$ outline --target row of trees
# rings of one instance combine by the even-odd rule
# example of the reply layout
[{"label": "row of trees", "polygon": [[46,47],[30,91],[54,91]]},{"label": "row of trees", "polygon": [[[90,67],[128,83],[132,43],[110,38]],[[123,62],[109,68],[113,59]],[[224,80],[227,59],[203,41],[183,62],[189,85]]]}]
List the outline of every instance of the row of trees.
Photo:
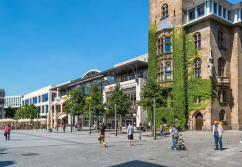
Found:
[{"label": "row of trees", "polygon": [[130,99],[127,94],[126,94],[121,90],[120,85],[117,84],[114,89],[111,93],[108,103],[104,104],[103,101],[103,96],[101,92],[100,93],[99,88],[97,84],[93,84],[91,88],[91,91],[89,96],[85,97],[82,93],[79,87],[71,91],[70,96],[70,98],[66,101],[66,105],[63,107],[64,113],[80,116],[80,115],[85,116],[89,115],[89,106],[91,110],[91,115],[96,117],[100,116],[109,115],[114,115],[114,106],[116,103],[117,107],[117,113],[120,117],[128,113],[128,111],[131,107],[131,103]]},{"label": "row of trees", "polygon": [[37,118],[37,116],[39,117],[38,113],[39,115],[38,108],[33,104],[29,105],[25,104],[27,105],[21,106],[21,107],[17,109],[15,116],[15,118],[21,118],[32,119]]}]

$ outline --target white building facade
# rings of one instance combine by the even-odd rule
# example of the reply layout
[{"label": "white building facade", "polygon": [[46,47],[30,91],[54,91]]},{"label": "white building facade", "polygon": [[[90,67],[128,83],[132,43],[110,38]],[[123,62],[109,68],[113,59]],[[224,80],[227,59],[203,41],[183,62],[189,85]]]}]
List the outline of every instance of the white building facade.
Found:
[{"label": "white building facade", "polygon": [[4,108],[8,108],[9,107],[17,109],[17,108],[21,107],[22,101],[22,97],[24,96],[20,95],[16,95],[18,96],[5,96],[4,103]]},{"label": "white building facade", "polygon": [[55,86],[51,85],[46,87],[45,87],[41,89],[34,91],[23,96],[22,101],[22,105],[29,105],[33,104],[38,108],[40,117],[42,118],[46,118],[49,111],[52,110],[53,112],[53,108],[51,104],[52,104],[56,97],[56,91],[49,90],[51,89]]},{"label": "white building facade", "polygon": [[[131,109],[129,110],[129,114],[126,114],[122,119],[122,127],[126,127],[127,128],[129,122],[130,122],[136,127],[140,127],[140,123],[148,123],[148,116],[146,111],[144,111],[142,107],[137,105],[137,101],[141,100],[142,87],[143,88],[148,76],[147,74],[148,72],[147,64],[142,65],[142,63],[142,62],[147,63],[148,61],[148,54],[145,54],[140,56],[121,63],[114,65],[114,68],[118,68],[130,64],[130,66],[132,70],[130,71],[124,72],[117,77],[117,79],[123,92],[127,94],[130,98],[131,104]],[[112,91],[116,85],[116,83],[114,84],[108,85],[104,87],[103,95],[104,99],[104,103],[108,103]],[[114,118],[108,116],[106,122],[113,125],[114,123]],[[141,65],[143,67],[139,66],[137,71],[136,63]]]}]

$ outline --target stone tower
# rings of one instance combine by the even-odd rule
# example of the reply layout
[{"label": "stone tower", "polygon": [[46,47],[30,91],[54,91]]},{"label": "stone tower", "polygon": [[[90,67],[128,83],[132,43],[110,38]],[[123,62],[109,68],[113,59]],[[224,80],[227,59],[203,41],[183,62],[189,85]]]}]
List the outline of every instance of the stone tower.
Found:
[{"label": "stone tower", "polygon": [[[210,130],[214,120],[222,121],[225,129],[241,129],[242,123],[242,52],[241,48],[242,26],[242,3],[232,4],[225,0],[150,0],[150,25],[157,25],[157,34],[156,49],[158,62],[157,67],[157,79],[164,87],[173,83],[173,90],[176,85],[176,77],[179,70],[175,64],[176,58],[175,50],[178,43],[175,41],[174,30],[177,26],[183,29],[183,41],[184,63],[185,72],[184,87],[180,87],[180,90],[185,89],[185,99],[187,106],[186,110],[187,116],[187,124],[191,130]],[[176,93],[173,97],[176,104]]]}]

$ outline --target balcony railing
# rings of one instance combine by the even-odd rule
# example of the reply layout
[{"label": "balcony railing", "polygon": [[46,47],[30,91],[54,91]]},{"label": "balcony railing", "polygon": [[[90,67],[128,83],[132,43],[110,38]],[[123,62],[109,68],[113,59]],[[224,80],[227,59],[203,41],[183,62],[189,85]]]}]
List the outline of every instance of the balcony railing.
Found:
[{"label": "balcony railing", "polygon": [[218,85],[226,85],[230,84],[229,79],[229,77],[219,76],[218,75],[217,80]]}]

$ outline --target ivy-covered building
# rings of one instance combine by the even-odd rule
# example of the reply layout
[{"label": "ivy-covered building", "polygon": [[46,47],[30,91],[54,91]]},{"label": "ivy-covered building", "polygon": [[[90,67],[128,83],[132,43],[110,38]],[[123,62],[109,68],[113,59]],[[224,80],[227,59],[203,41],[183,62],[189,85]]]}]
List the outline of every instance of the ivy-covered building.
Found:
[{"label": "ivy-covered building", "polygon": [[180,126],[186,126],[191,130],[210,130],[215,120],[223,122],[225,129],[242,129],[242,119],[242,52],[241,48],[242,34],[242,3],[232,4],[225,0],[150,0],[150,19],[149,42],[149,78],[158,81],[163,88],[168,90],[166,96],[168,102],[166,107],[173,109],[176,117]]}]

